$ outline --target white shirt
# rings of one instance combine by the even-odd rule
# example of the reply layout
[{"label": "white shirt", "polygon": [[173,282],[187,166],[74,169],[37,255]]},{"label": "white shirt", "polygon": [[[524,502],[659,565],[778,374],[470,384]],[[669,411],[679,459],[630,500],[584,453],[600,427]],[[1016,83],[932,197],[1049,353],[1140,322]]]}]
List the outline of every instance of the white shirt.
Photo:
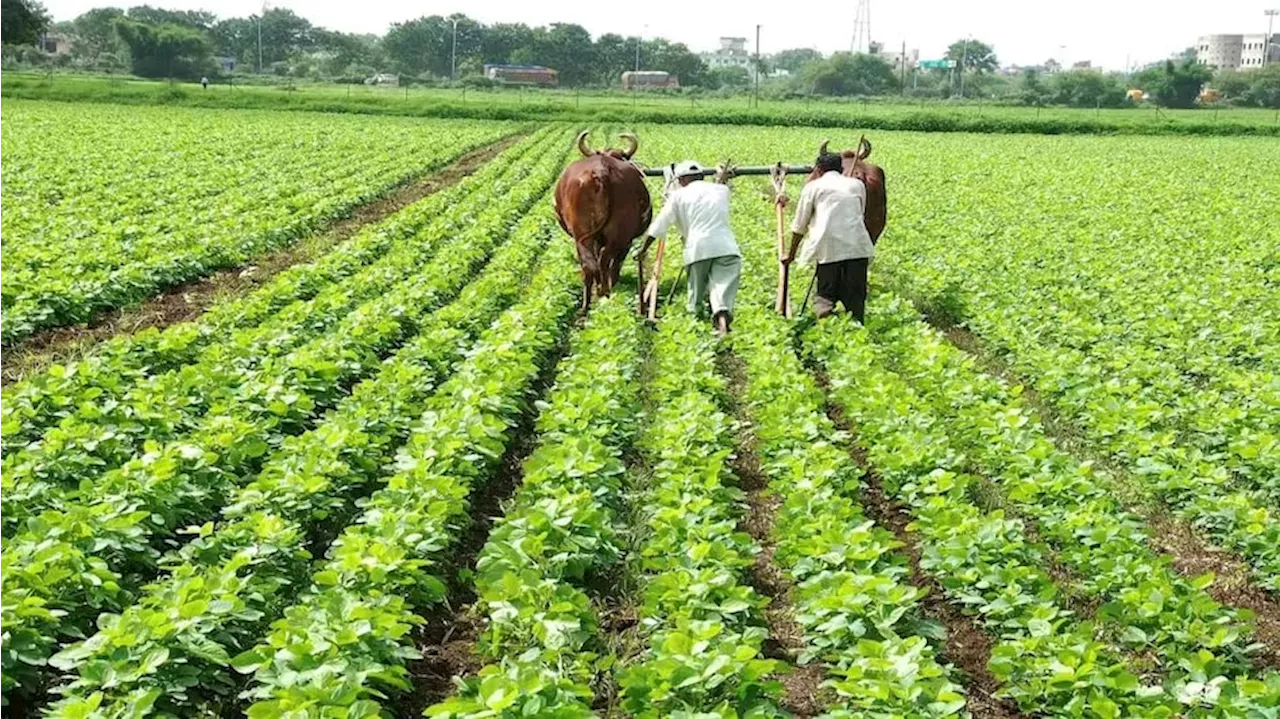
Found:
[{"label": "white shirt", "polygon": [[729,225],[729,189],[726,185],[704,181],[695,181],[672,192],[658,215],[651,224],[646,235],[657,238],[662,237],[674,224],[684,237],[683,260],[685,266],[703,260],[728,256],[740,256],[738,245]]},{"label": "white shirt", "polygon": [[873,255],[874,247],[865,226],[864,216],[866,201],[866,189],[862,180],[845,176],[836,171],[829,171],[803,187],[792,227],[794,233],[809,235],[800,252],[799,260],[804,264],[826,264],[851,259],[868,258]]}]

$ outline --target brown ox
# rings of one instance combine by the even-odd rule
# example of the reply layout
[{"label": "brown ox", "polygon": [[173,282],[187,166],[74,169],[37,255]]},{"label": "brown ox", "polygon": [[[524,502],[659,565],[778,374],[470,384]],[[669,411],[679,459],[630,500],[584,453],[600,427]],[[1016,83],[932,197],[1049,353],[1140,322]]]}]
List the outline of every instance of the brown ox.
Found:
[{"label": "brown ox", "polygon": [[[864,223],[873,244],[877,242],[885,228],[887,220],[887,205],[885,185],[885,173],[879,166],[865,161],[872,151],[871,143],[862,135],[856,150],[845,150],[841,154],[844,175],[860,179],[866,187],[866,206],[864,210]],[[819,149],[819,155],[828,152],[829,141],[824,141]],[[820,177],[816,168],[806,180],[806,183]]]},{"label": "brown ox", "polygon": [[584,286],[582,308],[588,310],[595,288],[601,296],[608,296],[619,278],[622,266],[634,240],[644,232],[652,220],[652,210],[649,192],[641,172],[630,160],[638,148],[638,140],[633,134],[621,134],[630,144],[626,150],[608,149],[592,152],[587,145],[588,131],[583,131],[577,137],[577,146],[584,157],[569,165],[559,178],[555,195],[555,208],[561,227],[575,240]]}]

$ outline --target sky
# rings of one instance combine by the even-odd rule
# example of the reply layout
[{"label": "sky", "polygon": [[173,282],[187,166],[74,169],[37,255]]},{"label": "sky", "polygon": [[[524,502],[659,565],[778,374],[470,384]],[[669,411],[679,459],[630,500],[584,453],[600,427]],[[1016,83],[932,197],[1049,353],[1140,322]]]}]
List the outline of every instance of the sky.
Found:
[{"label": "sky", "polygon": [[[870,0],[871,37],[891,49],[920,49],[922,59],[941,57],[949,43],[969,35],[994,45],[1000,64],[1037,65],[1052,57],[1065,64],[1087,60],[1106,69],[1123,70],[1127,62],[1137,64],[1160,60],[1189,46],[1202,34],[1266,32],[1265,8],[1280,8],[1280,0],[1051,0]],[[753,47],[756,25],[761,24],[761,52],[767,54],[788,48],[810,47],[826,53],[850,49],[857,0],[811,0],[803,2],[652,0],[636,3],[577,0],[510,0],[402,2],[386,0],[271,0],[270,7],[286,7],[320,26],[339,31],[382,34],[393,24],[425,15],[463,13],[482,22],[521,22],[535,26],[565,21],[580,24],[595,36],[608,32],[666,37],[701,52],[716,48],[720,36],[746,36]],[[220,17],[245,16],[261,11],[261,0],[150,0],[149,4],[166,8],[211,11]],[[96,6],[142,4],[148,0],[43,0],[57,21],[68,20]]]}]

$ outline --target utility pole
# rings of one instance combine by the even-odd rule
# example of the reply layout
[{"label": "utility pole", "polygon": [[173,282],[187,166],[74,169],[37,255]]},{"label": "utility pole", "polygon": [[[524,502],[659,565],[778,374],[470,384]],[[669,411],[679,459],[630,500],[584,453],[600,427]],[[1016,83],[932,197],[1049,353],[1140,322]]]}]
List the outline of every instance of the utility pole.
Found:
[{"label": "utility pole", "polygon": [[966,37],[962,49],[962,58],[959,69],[960,79],[960,97],[964,98],[965,74],[967,62],[967,49],[970,37]]},{"label": "utility pole", "polygon": [[638,35],[636,41],[635,64],[634,71],[638,73],[640,70],[640,59],[642,36]]},{"label": "utility pole", "polygon": [[1280,10],[1274,9],[1268,9],[1263,12],[1268,18],[1268,28],[1266,37],[1264,39],[1264,43],[1262,65],[1266,66],[1270,57],[1274,37],[1272,33],[1273,26],[1273,22],[1276,16],[1280,14]]},{"label": "utility pole", "polygon": [[257,35],[258,57],[258,73],[261,74],[263,70],[262,30],[261,23],[264,15],[268,8],[268,3],[264,0],[262,5],[261,12],[257,19]]},{"label": "utility pole", "polygon": [[755,84],[754,91],[755,105],[758,109],[759,103],[759,91],[761,68],[760,39],[761,25],[757,23],[756,28],[755,59],[754,76]]},{"label": "utility pole", "polygon": [[455,16],[452,20],[452,41],[451,64],[451,82],[456,81],[456,69],[457,47],[457,36],[458,20]]},{"label": "utility pole", "polygon": [[901,46],[901,53],[899,58],[900,68],[900,82],[901,94],[905,95],[906,55],[906,44],[904,39]]}]

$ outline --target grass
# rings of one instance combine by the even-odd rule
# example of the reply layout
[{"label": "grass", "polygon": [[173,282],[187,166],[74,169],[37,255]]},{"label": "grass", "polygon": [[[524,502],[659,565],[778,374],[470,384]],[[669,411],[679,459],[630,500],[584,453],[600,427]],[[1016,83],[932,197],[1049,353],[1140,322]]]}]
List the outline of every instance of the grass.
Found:
[{"label": "grass", "polygon": [[621,92],[529,89],[395,88],[293,82],[281,77],[277,86],[213,84],[205,91],[196,83],[167,83],[134,78],[5,72],[0,92],[4,97],[139,104],[172,104],[207,107],[281,109],[436,117],[609,122],[674,122],[708,124],[769,125],[902,130],[1069,134],[1254,134],[1280,136],[1280,111],[1242,108],[1167,110],[1150,107],[1115,109],[1042,108],[994,105],[976,101],[914,101],[890,99],[853,100],[849,99],[761,100],[756,106],[749,97],[723,98]]}]

